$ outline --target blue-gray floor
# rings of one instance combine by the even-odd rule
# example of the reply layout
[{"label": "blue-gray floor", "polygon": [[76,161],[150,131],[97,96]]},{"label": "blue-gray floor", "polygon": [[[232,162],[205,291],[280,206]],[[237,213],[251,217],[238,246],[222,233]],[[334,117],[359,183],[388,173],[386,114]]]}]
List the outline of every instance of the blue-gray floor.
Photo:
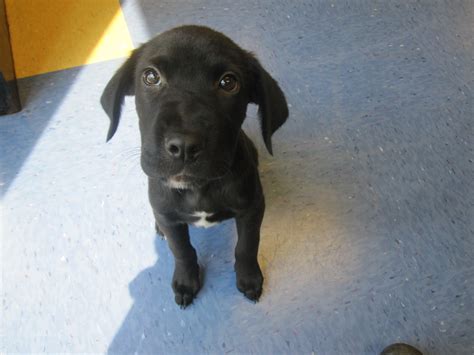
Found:
[{"label": "blue-gray floor", "polygon": [[[232,221],[208,230],[192,229],[191,234],[205,272],[204,285],[195,303],[184,311],[175,306],[170,285],[173,262],[165,242],[154,235],[152,214],[147,201],[146,180],[139,167],[138,152],[139,139],[133,100],[128,100],[119,132],[110,143],[104,144],[108,122],[98,103],[102,88],[121,61],[112,61],[44,75],[19,81],[25,110],[15,115],[0,118],[2,211],[1,262],[2,271],[0,352],[92,352],[170,354],[178,353],[333,354],[376,354],[389,343],[403,341],[417,346],[427,354],[474,354],[474,244],[473,237],[474,3],[470,1],[327,1],[128,1],[122,4],[135,45],[168,28],[183,23],[201,23],[223,31],[247,49],[254,51],[279,82],[287,95],[291,113],[288,123],[275,135],[273,159],[261,149],[261,171],[267,202],[259,257],[265,276],[264,294],[257,305],[247,302],[234,286],[233,251],[237,231]],[[255,118],[255,108],[250,109],[246,129],[262,149]]]}]

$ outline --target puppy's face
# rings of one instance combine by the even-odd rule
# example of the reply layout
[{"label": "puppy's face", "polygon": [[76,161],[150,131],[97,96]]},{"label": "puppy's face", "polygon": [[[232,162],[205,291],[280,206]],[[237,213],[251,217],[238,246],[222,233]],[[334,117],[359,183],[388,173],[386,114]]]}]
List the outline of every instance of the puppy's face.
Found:
[{"label": "puppy's face", "polygon": [[163,33],[137,49],[109,83],[104,92],[101,103],[111,118],[110,139],[117,127],[123,95],[135,94],[141,137],[141,164],[144,171],[150,177],[163,179],[170,187],[187,188],[223,177],[232,165],[238,136],[249,101],[259,104],[263,135],[267,147],[271,153],[271,135],[286,119],[288,113],[284,96],[277,84],[252,56],[223,35],[208,28],[195,26],[184,26]]},{"label": "puppy's face", "polygon": [[136,66],[135,73],[135,84],[136,106],[139,117],[142,146],[141,162],[143,170],[147,175],[166,179],[170,185],[177,187],[221,177],[227,173],[232,163],[238,134],[246,112],[247,105],[251,100],[252,73],[248,65],[247,54],[225,37],[215,33],[206,33],[197,36],[196,31],[181,30],[166,33],[146,44]]}]

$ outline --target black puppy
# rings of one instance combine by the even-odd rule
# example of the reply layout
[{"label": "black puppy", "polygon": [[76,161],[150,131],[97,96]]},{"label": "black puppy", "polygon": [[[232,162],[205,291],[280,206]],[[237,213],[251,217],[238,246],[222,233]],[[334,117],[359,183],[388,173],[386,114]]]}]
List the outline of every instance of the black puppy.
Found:
[{"label": "black puppy", "polygon": [[284,95],[277,83],[262,67],[256,59],[222,34],[205,27],[195,26],[183,26],[164,32],[135,50],[106,86],[100,102],[110,118],[110,125],[107,141],[113,136],[118,126],[124,95],[135,95],[141,135],[141,165],[149,180],[149,199],[155,216],[157,232],[166,236],[175,260],[175,268],[172,284],[177,304],[184,307],[190,304],[200,288],[199,269],[196,253],[190,242],[187,224],[207,227],[223,220],[235,217],[239,239],[235,251],[235,268],[238,288],[248,298],[255,301],[261,296],[263,278],[257,259],[261,223],[264,213],[264,198],[257,168],[258,160],[256,148],[241,129],[248,103],[256,103],[259,107],[262,135],[268,151],[272,154],[271,135],[287,120],[288,110]]}]

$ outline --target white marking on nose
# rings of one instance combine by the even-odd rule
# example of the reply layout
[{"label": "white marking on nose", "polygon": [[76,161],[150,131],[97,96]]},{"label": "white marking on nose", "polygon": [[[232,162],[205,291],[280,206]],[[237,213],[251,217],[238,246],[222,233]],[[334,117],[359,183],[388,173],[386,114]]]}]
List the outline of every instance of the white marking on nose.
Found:
[{"label": "white marking on nose", "polygon": [[194,218],[195,217],[199,217],[200,219],[193,223],[194,226],[208,228],[217,224],[219,222],[209,222],[207,219],[207,217],[211,217],[214,213],[209,213],[202,211],[197,211],[193,213]]}]

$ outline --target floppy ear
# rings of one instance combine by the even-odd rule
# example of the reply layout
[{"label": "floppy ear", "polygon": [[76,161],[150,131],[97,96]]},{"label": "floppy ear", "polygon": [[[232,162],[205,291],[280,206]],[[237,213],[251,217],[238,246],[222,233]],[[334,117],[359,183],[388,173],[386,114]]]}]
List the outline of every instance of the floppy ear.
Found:
[{"label": "floppy ear", "polygon": [[258,113],[260,120],[262,135],[267,149],[270,154],[272,154],[272,147],[271,136],[286,120],[289,114],[286,100],[284,94],[278,84],[253,56],[250,56],[250,62],[254,77],[254,84],[253,91],[251,95],[251,101],[259,106]]},{"label": "floppy ear", "polygon": [[134,77],[135,67],[138,56],[138,50],[134,50],[131,55],[110,80],[105,88],[101,97],[101,104],[104,110],[110,118],[110,124],[107,136],[107,142],[112,138],[116,131],[118,126],[123,102],[126,95],[134,95],[135,91],[134,84]]}]

